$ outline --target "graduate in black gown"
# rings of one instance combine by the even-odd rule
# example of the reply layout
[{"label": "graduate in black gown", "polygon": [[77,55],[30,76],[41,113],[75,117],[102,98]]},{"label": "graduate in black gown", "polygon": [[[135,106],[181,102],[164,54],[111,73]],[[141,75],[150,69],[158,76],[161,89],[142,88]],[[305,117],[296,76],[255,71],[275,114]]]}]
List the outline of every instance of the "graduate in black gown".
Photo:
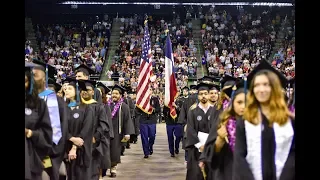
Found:
[{"label": "graduate in black gown", "polygon": [[234,86],[234,90],[229,107],[224,110],[219,117],[219,121],[215,122],[210,130],[209,136],[206,142],[202,161],[201,159],[200,167],[207,165],[211,171],[211,175],[213,180],[232,180],[233,154],[235,142],[235,138],[236,120],[243,116],[245,105],[245,95],[244,88],[242,88],[244,84],[243,82],[239,82],[238,84]]},{"label": "graduate in black gown", "polygon": [[125,103],[123,103],[123,94],[125,90],[124,88],[118,85],[115,85],[112,90],[112,98],[110,102],[108,102],[108,104],[110,103],[112,118],[113,121],[114,139],[111,140],[111,154],[110,152],[111,160],[111,169],[110,171],[111,177],[116,177],[116,172],[117,164],[120,163],[121,147],[121,146],[129,140],[131,134],[134,134],[134,127],[133,123],[131,119],[130,110],[129,106]]},{"label": "graduate in black gown", "polygon": [[214,84],[213,85],[209,92],[209,100],[212,105],[215,105],[217,102],[219,98],[220,83],[219,80],[220,82],[220,77],[206,76],[204,76],[201,80],[201,82],[212,84],[210,83]]},{"label": "graduate in black gown", "polygon": [[91,80],[82,80],[84,81],[86,86],[86,90],[82,89],[80,94],[81,96],[81,102],[85,104],[86,104],[93,109],[94,113],[94,123],[93,127],[94,129],[94,133],[92,141],[93,145],[92,151],[91,172],[91,180],[98,180],[100,176],[101,162],[102,161],[110,161],[110,157],[106,156],[105,152],[106,152],[110,151],[110,147],[107,143],[108,133],[109,135],[110,128],[112,128],[112,124],[110,124],[108,118],[112,118],[107,116],[104,105],[101,103],[99,103],[93,99],[96,82]]},{"label": "graduate in black gown", "polygon": [[237,120],[236,135],[236,142],[234,152],[233,180],[295,180],[295,142],[294,138],[295,134],[294,118],[291,115],[284,98],[283,90],[286,86],[287,80],[280,72],[276,70],[266,61],[262,60],[248,76],[248,93],[246,97],[246,107],[242,119]]},{"label": "graduate in black gown", "polygon": [[[133,120],[132,118],[133,112],[135,108],[135,106],[131,98],[131,97],[128,96],[128,91],[126,88],[126,91],[124,93],[124,102],[129,106],[130,110],[131,119]],[[126,145],[127,146],[122,147],[122,150],[121,155],[124,155],[125,148],[128,149],[130,149],[130,141],[128,141]],[[131,141],[131,136],[130,139]]]},{"label": "graduate in black gown", "polygon": [[30,68],[37,66],[31,63],[26,63],[25,66],[25,124],[26,146],[25,152],[26,156],[26,166],[25,179],[36,180],[41,180],[42,173],[44,169],[43,161],[49,154],[52,149],[52,131],[49,114],[48,108],[46,104],[43,100],[39,98],[37,90],[33,88],[33,75],[31,72]]},{"label": "graduate in black gown", "polygon": [[187,173],[186,180],[201,180],[205,179],[203,172],[198,165],[199,158],[204,149],[205,141],[200,143],[199,134],[209,134],[210,126],[213,119],[212,117],[213,107],[209,102],[208,98],[209,90],[212,86],[212,84],[201,83],[197,85],[198,93],[198,97],[199,103],[191,107],[188,113],[187,125],[186,132],[186,142],[185,147],[188,153],[187,166]]},{"label": "graduate in black gown", "polygon": [[85,104],[81,103],[80,98],[80,93],[81,89],[86,90],[86,84],[82,81],[78,81],[74,79],[67,78],[69,83],[66,90],[66,96],[69,110],[68,132],[67,137],[68,141],[66,145],[66,159],[67,176],[68,180],[89,180],[91,177],[91,168],[90,168],[92,157],[92,151],[94,128],[93,130],[94,120],[94,112],[92,108]]},{"label": "graduate in black gown", "polygon": [[[90,79],[90,75],[95,74],[95,72],[89,67],[83,64],[82,64],[75,69],[76,77],[77,80],[88,80]],[[95,96],[94,98],[98,103],[102,103],[102,99],[101,94],[97,89],[94,89]]]},{"label": "graduate in black gown", "polygon": [[214,122],[218,122],[219,121],[219,117],[223,110],[229,106],[229,104],[232,92],[232,88],[235,84],[237,81],[237,79],[228,74],[225,74],[222,78],[220,82],[220,88],[221,86],[220,94],[218,99],[214,105],[214,110],[213,114],[214,118]]},{"label": "graduate in black gown", "polygon": [[110,142],[114,137],[114,133],[112,119],[111,110],[108,104],[107,103],[107,99],[106,94],[107,94],[112,91],[105,85],[101,82],[97,82],[97,90],[98,88],[101,92],[103,101],[102,102],[104,103],[102,103],[105,109],[106,114],[109,126],[110,126],[109,129],[108,134],[106,134],[106,145],[108,148],[104,150],[104,154],[105,154],[103,158],[105,160],[101,161],[101,167],[100,178],[101,180],[103,176],[106,176],[106,171],[111,168],[111,164],[110,149],[111,147]]},{"label": "graduate in black gown", "polygon": [[49,85],[50,84],[54,85],[55,81],[54,76],[56,72],[55,68],[52,66],[42,62],[43,61],[34,60],[34,63],[41,65],[33,68],[34,80],[35,86],[38,91],[38,94],[40,98],[44,99],[48,107],[49,111],[50,120],[53,131],[53,147],[49,154],[49,157],[53,166],[44,169],[47,173],[51,180],[59,180],[59,170],[64,158],[65,150],[65,145],[67,140],[68,120],[68,111],[67,106],[63,99],[56,94],[54,90],[50,90]]},{"label": "graduate in black gown", "polygon": [[186,134],[185,129],[186,131],[187,118],[188,112],[191,106],[195,104],[197,101],[197,96],[196,91],[197,93],[196,85],[190,85],[189,95],[187,96],[185,96],[184,100],[179,112],[178,120],[177,124],[178,123],[183,125],[183,133],[182,144],[182,148],[185,149],[185,161],[187,161],[187,151],[185,148],[186,138]]}]

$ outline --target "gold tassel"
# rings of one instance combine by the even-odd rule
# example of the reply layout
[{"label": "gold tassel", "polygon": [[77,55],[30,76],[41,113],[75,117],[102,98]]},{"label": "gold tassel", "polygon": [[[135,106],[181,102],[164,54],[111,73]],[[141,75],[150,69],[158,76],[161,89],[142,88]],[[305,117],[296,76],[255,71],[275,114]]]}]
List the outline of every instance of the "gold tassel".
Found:
[{"label": "gold tassel", "polygon": [[206,180],[207,175],[206,174],[204,166],[203,168],[202,166],[201,170],[204,180]]}]

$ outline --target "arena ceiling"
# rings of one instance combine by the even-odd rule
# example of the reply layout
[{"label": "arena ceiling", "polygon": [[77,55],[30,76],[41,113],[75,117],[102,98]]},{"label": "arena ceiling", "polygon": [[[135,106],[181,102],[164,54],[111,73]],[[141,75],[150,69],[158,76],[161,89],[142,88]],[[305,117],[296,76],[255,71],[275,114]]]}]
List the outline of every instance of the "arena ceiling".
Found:
[{"label": "arena ceiling", "polygon": [[[120,0],[86,0],[88,1],[80,0],[75,0],[73,1],[84,2],[131,2],[129,3],[136,2],[153,2],[172,3],[172,2],[179,3],[204,3],[221,2],[264,2],[283,3],[293,3],[293,0]],[[66,2],[66,0],[55,0],[59,3]]]}]

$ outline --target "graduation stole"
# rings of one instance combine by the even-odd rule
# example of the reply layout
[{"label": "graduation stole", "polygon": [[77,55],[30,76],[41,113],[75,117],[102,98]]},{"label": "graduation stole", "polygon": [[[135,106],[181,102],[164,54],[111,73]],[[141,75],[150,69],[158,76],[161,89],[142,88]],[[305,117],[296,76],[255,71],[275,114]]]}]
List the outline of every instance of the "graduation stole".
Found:
[{"label": "graduation stole", "polygon": [[49,114],[51,125],[53,131],[53,135],[52,139],[54,143],[55,144],[57,145],[60,140],[62,136],[62,132],[61,128],[60,119],[59,108],[56,94],[51,90],[45,90],[37,95],[45,101],[48,107]]},{"label": "graduation stole", "polygon": [[234,151],[236,136],[236,119],[234,117],[230,117],[226,124],[226,127],[228,135],[227,136],[229,141],[229,145],[233,153]]},{"label": "graduation stole", "polygon": [[[124,99],[122,98],[120,98],[120,99],[115,106],[112,112],[112,118],[113,118],[120,108]],[[108,106],[110,106],[112,100],[111,98],[108,102]]]},{"label": "graduation stole", "polygon": [[91,99],[87,101],[85,100],[81,97],[81,99],[82,103],[86,104],[90,104],[98,102],[93,99]]}]

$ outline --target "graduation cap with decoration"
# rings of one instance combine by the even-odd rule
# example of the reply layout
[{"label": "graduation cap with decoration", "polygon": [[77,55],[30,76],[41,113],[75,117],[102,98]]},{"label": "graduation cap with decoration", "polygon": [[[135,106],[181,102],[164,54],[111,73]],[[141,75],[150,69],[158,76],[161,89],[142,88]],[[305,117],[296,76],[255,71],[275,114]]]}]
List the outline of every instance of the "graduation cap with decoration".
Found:
[{"label": "graduation cap with decoration", "polygon": [[33,68],[36,69],[38,69],[44,71],[46,76],[46,87],[48,87],[48,82],[49,78],[54,78],[54,77],[57,73],[57,72],[55,67],[48,64],[39,60],[33,60],[33,63],[40,65],[41,66],[37,66]]},{"label": "graduation cap with decoration", "polygon": [[121,95],[125,94],[123,93],[126,92],[126,89],[123,87],[117,84],[113,86],[112,91],[117,90]]},{"label": "graduation cap with decoration", "polygon": [[91,76],[89,75],[95,74],[95,71],[94,71],[89,67],[83,64],[81,64],[81,65],[76,68],[75,67],[76,72],[82,72],[87,76]]}]

